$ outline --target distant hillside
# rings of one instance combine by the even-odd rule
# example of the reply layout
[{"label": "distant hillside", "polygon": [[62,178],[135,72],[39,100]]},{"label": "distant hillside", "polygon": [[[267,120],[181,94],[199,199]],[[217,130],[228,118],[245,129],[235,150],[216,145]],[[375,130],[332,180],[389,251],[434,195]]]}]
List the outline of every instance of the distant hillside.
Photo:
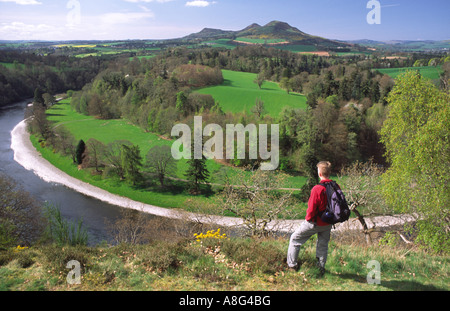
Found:
[{"label": "distant hillside", "polygon": [[205,40],[228,39],[233,40],[237,43],[250,44],[273,45],[285,45],[289,44],[294,45],[310,45],[317,46],[323,49],[351,48],[352,44],[332,40],[308,34],[284,22],[278,21],[273,21],[263,26],[254,23],[239,31],[230,31],[217,29],[205,28],[200,32],[189,35],[181,39],[201,41]]},{"label": "distant hillside", "polygon": [[221,38],[229,36],[233,36],[235,32],[233,31],[227,31],[218,29],[208,28],[204,28],[204,29],[197,33],[184,37],[183,39],[204,39]]},{"label": "distant hillside", "polygon": [[347,41],[347,42],[363,46],[375,48],[379,50],[402,51],[416,52],[427,51],[450,51],[450,40],[437,41],[429,40],[418,40],[414,41],[410,40],[399,40],[381,41],[377,41],[364,39],[362,40]]},{"label": "distant hillside", "polygon": [[242,30],[237,33],[237,36],[247,36],[254,37],[281,38],[288,39],[294,41],[300,41],[313,38],[319,38],[307,34],[294,27],[293,27],[286,23],[277,21],[273,21],[264,26],[260,26],[257,24],[253,24]]}]

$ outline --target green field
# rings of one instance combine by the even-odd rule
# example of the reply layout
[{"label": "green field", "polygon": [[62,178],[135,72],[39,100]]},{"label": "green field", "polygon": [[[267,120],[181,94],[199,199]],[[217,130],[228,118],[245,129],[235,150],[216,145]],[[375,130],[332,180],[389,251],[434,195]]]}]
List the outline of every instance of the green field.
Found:
[{"label": "green field", "polygon": [[[141,153],[144,157],[151,148],[158,145],[167,145],[171,146],[172,142],[161,138],[157,135],[152,133],[147,133],[138,127],[130,123],[123,119],[105,120],[100,120],[93,117],[80,114],[72,110],[68,100],[63,100],[59,104],[54,106],[47,112],[49,120],[55,122],[55,126],[63,125],[74,135],[77,140],[83,139],[85,142],[90,138],[94,138],[106,144],[110,143],[116,140],[129,140],[134,144],[139,145]],[[182,159],[178,163],[177,178],[185,178],[184,173],[187,168],[187,161]],[[214,161],[208,161],[208,169],[212,172],[220,168],[222,166]]]},{"label": "green field", "polygon": [[241,112],[245,110],[250,113],[252,108],[255,104],[257,98],[260,98],[264,103],[266,113],[274,117],[278,116],[283,107],[288,107],[306,109],[306,97],[300,94],[291,92],[290,94],[280,88],[278,83],[268,81],[264,82],[261,89],[253,82],[257,75],[252,73],[247,73],[225,70],[223,72],[224,81],[221,85],[204,88],[197,90],[198,93],[212,95],[216,101],[218,101],[225,112]]},{"label": "green field", "polygon": [[220,48],[233,49],[237,46],[236,45],[231,43],[232,40],[228,39],[215,39],[217,40],[205,41],[200,44],[200,46],[205,46],[203,45],[210,46]]},{"label": "green field", "polygon": [[[56,126],[64,125],[75,137],[76,141],[83,139],[86,143],[89,138],[94,138],[106,144],[116,140],[128,140],[135,144],[139,145],[142,157],[145,161],[145,156],[149,149],[158,145],[171,145],[172,141],[167,141],[152,133],[146,133],[139,128],[122,119],[114,120],[100,120],[93,117],[79,114],[73,111],[69,103],[71,100],[64,100],[47,111],[48,119],[54,122]],[[71,176],[84,181],[113,193],[130,198],[134,200],[162,207],[173,208],[181,208],[185,207],[185,201],[192,197],[187,193],[181,190],[175,193],[172,191],[163,192],[158,189],[136,189],[125,183],[112,179],[102,179],[101,176],[93,175],[87,170],[78,170],[69,158],[53,153],[49,148],[41,148],[34,138],[34,146],[42,153],[43,157],[50,161],[53,165],[66,172]],[[185,179],[184,173],[187,168],[187,160],[178,160],[176,178]],[[208,160],[207,165],[212,177],[216,176],[212,174],[223,166],[214,161]],[[216,182],[215,178],[211,178],[211,182]]]},{"label": "green field", "polygon": [[254,44],[272,44],[284,42],[287,40],[278,38],[274,39],[264,38],[259,38],[243,37],[239,37],[234,40],[237,41],[244,42]]},{"label": "green field", "polygon": [[386,74],[395,79],[399,75],[404,72],[408,70],[418,70],[423,77],[434,80],[439,79],[442,72],[442,70],[441,66],[425,66],[421,67],[413,67],[395,68],[375,69],[378,71],[384,74]]},{"label": "green field", "polygon": [[275,48],[288,51],[295,53],[306,52],[313,52],[318,51],[316,46],[312,45],[302,45],[294,44],[292,45],[288,45],[278,46]]},{"label": "green field", "polygon": [[[0,65],[5,67],[6,68],[10,69],[14,69],[16,68],[16,64],[12,63],[2,62],[0,62]],[[23,68],[26,66],[23,64],[17,64],[18,68],[24,69]]]}]

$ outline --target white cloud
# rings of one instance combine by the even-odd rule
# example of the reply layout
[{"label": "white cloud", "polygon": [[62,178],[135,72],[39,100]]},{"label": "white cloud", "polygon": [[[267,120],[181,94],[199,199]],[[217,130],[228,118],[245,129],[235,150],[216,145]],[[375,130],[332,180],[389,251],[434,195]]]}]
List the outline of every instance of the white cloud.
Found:
[{"label": "white cloud", "polygon": [[186,6],[191,7],[206,7],[212,4],[214,4],[217,2],[213,1],[195,0],[194,1],[190,1],[186,2]]},{"label": "white cloud", "polygon": [[106,25],[123,24],[127,24],[134,23],[139,20],[145,19],[149,19],[154,17],[154,14],[150,11],[146,12],[138,13],[107,13],[100,16],[100,20],[102,24]]},{"label": "white cloud", "polygon": [[20,5],[33,5],[42,4],[42,3],[35,0],[0,0],[0,2],[13,2]]},{"label": "white cloud", "polygon": [[19,39],[24,40],[39,39],[43,40],[48,39],[55,36],[59,36],[63,34],[60,28],[56,28],[52,26],[45,24],[35,24],[37,25],[30,24],[26,24],[22,22],[12,22],[10,23],[2,23],[0,26],[0,38],[7,40],[15,40]]},{"label": "white cloud", "polygon": [[146,7],[142,5],[139,5],[139,6],[142,10],[146,12],[150,12],[151,10]]}]

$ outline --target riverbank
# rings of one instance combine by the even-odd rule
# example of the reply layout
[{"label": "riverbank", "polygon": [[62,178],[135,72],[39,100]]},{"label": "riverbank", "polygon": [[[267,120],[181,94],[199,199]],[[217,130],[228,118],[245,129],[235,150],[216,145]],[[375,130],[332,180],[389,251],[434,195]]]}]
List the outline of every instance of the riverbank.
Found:
[{"label": "riverbank", "polygon": [[218,217],[207,215],[201,215],[185,212],[176,211],[139,202],[118,195],[112,194],[100,188],[96,187],[72,177],[66,173],[55,167],[45,159],[41,155],[34,147],[30,140],[30,135],[27,130],[27,125],[25,120],[17,124],[11,133],[11,148],[14,152],[14,160],[26,169],[32,171],[43,180],[50,183],[58,183],[85,195],[116,206],[134,209],[157,216],[175,219],[187,219],[201,221],[208,223],[213,223],[224,226],[232,226],[241,225],[238,219],[230,217]]},{"label": "riverbank", "polygon": [[[35,148],[30,140],[30,135],[27,130],[27,125],[25,120],[15,126],[11,133],[11,148],[14,152],[14,160],[26,169],[31,171],[45,181],[51,183],[58,183],[85,195],[113,205],[137,210],[157,216],[169,218],[227,227],[238,227],[243,225],[243,220],[236,218],[230,217],[198,214],[156,206],[132,200],[128,198],[114,194],[85,182],[79,180],[58,169],[45,159],[42,156]],[[413,217],[397,216],[383,216],[365,220],[370,228],[380,228],[400,225],[406,221],[413,221]],[[270,223],[269,228],[286,233],[292,232],[303,220],[278,220]],[[336,225],[333,231],[361,230],[362,228],[360,224],[356,219],[353,219],[345,223]]]}]

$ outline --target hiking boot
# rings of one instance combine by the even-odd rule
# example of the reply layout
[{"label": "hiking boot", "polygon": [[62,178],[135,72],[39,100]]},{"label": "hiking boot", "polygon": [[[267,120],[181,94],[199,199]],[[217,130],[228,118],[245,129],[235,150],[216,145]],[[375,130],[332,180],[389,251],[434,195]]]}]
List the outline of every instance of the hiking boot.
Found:
[{"label": "hiking boot", "polygon": [[325,273],[325,266],[324,268],[325,264],[324,261],[319,259],[319,258],[316,257],[317,261],[317,266],[319,269],[319,276],[322,277]]},{"label": "hiking boot", "polygon": [[320,277],[324,276],[325,272],[325,268],[321,266],[319,266],[319,277]]}]

